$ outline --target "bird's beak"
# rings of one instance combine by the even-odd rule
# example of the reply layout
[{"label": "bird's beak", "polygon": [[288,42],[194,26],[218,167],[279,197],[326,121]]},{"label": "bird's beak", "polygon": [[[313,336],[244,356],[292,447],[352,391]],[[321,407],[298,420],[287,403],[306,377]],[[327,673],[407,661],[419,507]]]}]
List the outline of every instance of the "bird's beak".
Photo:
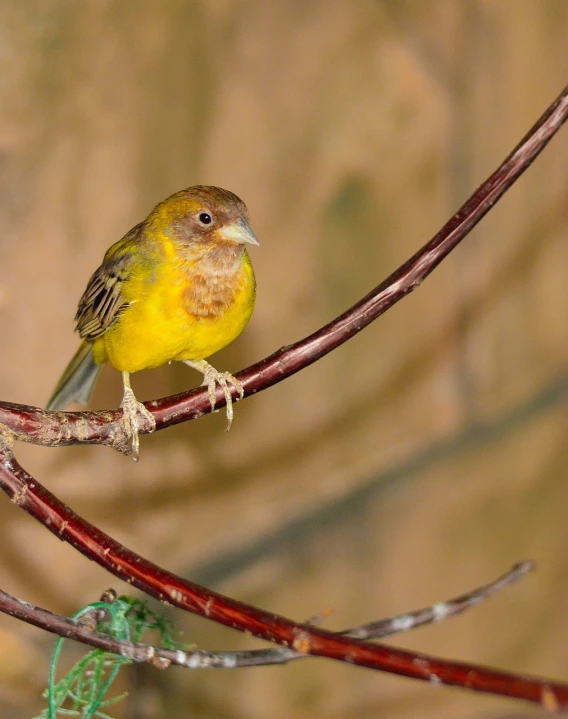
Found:
[{"label": "bird's beak", "polygon": [[247,221],[243,218],[239,218],[237,221],[219,229],[218,232],[219,236],[224,240],[235,242],[241,244],[245,244],[260,245],[253,231]]}]

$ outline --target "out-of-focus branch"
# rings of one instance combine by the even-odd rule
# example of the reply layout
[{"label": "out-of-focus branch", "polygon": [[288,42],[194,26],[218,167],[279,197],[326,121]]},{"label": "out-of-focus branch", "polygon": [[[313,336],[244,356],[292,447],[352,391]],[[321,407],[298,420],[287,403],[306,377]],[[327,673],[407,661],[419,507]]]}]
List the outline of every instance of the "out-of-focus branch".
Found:
[{"label": "out-of-focus branch", "polygon": [[47,529],[119,578],[160,600],[232,628],[287,647],[301,654],[320,656],[439,684],[459,686],[477,691],[522,699],[541,704],[549,709],[568,708],[568,685],[543,679],[517,675],[467,663],[450,661],[348,637],[306,624],[298,624],[286,618],[226,597],[180,577],[144,559],[74,513],[21,467],[6,447],[0,450],[0,488],[18,505],[45,525]]},{"label": "out-of-focus branch", "polygon": [[[536,158],[568,118],[568,86],[559,96],[496,171],[482,184],[459,210],[428,243],[360,301],[334,320],[308,337],[280,350],[236,375],[242,384],[245,396],[258,392],[281,381],[316,361],[346,341],[376,319],[397,302],[415,289],[464,238]],[[58,446],[81,443],[102,444],[127,452],[127,443],[121,423],[122,412],[47,412],[38,408],[0,402],[0,423],[9,428],[16,439],[48,446]],[[156,428],[160,429],[195,418],[210,411],[207,389],[199,389],[144,404],[155,417]],[[226,403],[219,387],[215,401],[218,409]]]},{"label": "out-of-focus branch", "polygon": [[[96,622],[91,626],[84,622],[57,614],[18,599],[0,589],[0,611],[50,632],[138,662],[148,662],[162,669],[173,663],[190,669],[203,668],[237,668],[281,664],[309,656],[285,647],[271,649],[240,651],[212,651],[171,649],[127,641],[96,631]],[[411,630],[429,623],[451,618],[489,598],[499,591],[526,575],[534,567],[531,562],[525,561],[515,565],[508,571],[491,582],[467,593],[421,609],[338,632],[347,637],[366,639],[382,638]]]}]

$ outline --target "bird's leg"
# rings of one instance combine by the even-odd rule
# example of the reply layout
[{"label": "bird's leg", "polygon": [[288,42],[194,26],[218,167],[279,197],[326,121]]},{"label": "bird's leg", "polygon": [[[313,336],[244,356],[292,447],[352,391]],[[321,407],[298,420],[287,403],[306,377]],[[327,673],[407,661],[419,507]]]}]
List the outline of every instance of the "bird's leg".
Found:
[{"label": "bird's leg", "polygon": [[145,406],[137,400],[130,384],[129,372],[122,372],[124,391],[121,406],[124,416],[124,425],[125,431],[129,439],[131,451],[134,461],[138,461],[139,457],[139,423],[138,414],[142,414],[146,420],[150,423],[152,432],[155,431],[156,425],[153,416]]},{"label": "bird's leg", "polygon": [[233,418],[233,398],[228,385],[232,385],[237,391],[240,399],[244,398],[244,389],[241,382],[229,372],[220,372],[204,360],[181,360],[187,365],[197,370],[203,374],[204,378],[203,385],[208,387],[208,394],[212,411],[214,411],[216,402],[215,397],[215,392],[217,383],[221,387],[226,401],[226,408],[227,424],[226,431],[230,430]]}]

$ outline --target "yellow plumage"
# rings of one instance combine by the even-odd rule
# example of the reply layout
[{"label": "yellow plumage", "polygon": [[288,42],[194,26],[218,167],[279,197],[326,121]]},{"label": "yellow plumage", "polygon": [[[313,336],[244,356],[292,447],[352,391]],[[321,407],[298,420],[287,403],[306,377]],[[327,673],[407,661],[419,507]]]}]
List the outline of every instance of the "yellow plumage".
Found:
[{"label": "yellow plumage", "polygon": [[94,361],[101,363],[108,360],[118,370],[132,372],[158,367],[171,360],[204,359],[217,352],[238,337],[248,322],[254,308],[255,284],[250,258],[244,256],[240,273],[232,281],[233,286],[230,299],[219,312],[206,316],[197,316],[188,311],[184,302],[184,293],[192,282],[192,275],[197,275],[197,269],[191,264],[184,265],[174,258],[158,261],[154,273],[150,274],[144,267],[134,269],[122,289],[123,299],[130,304],[118,321],[93,343]]}]

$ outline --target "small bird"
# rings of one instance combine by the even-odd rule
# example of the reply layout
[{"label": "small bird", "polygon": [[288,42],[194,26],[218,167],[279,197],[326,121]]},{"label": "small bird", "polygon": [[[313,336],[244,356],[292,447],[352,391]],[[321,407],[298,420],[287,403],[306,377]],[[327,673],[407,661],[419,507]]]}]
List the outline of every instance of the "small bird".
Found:
[{"label": "small bird", "polygon": [[256,289],[254,273],[245,245],[259,245],[250,225],[248,211],[244,202],[231,192],[217,187],[199,185],[181,190],[157,205],[149,216],[108,249],[101,265],[92,276],[80,301],[75,318],[76,330],[83,341],[62,375],[47,405],[47,409],[63,409],[72,401],[88,403],[100,371],[106,361],[122,373],[124,392],[121,406],[131,451],[137,461],[139,452],[138,415],[142,414],[155,430],[153,415],[136,398],[130,384],[130,373],[160,366],[174,360],[183,362],[203,374],[213,411],[216,385],[221,385],[226,401],[227,431],[231,425],[233,416],[231,384],[242,399],[244,392],[240,381],[228,372],[219,372],[205,360],[238,337],[248,323],[254,308]]}]

